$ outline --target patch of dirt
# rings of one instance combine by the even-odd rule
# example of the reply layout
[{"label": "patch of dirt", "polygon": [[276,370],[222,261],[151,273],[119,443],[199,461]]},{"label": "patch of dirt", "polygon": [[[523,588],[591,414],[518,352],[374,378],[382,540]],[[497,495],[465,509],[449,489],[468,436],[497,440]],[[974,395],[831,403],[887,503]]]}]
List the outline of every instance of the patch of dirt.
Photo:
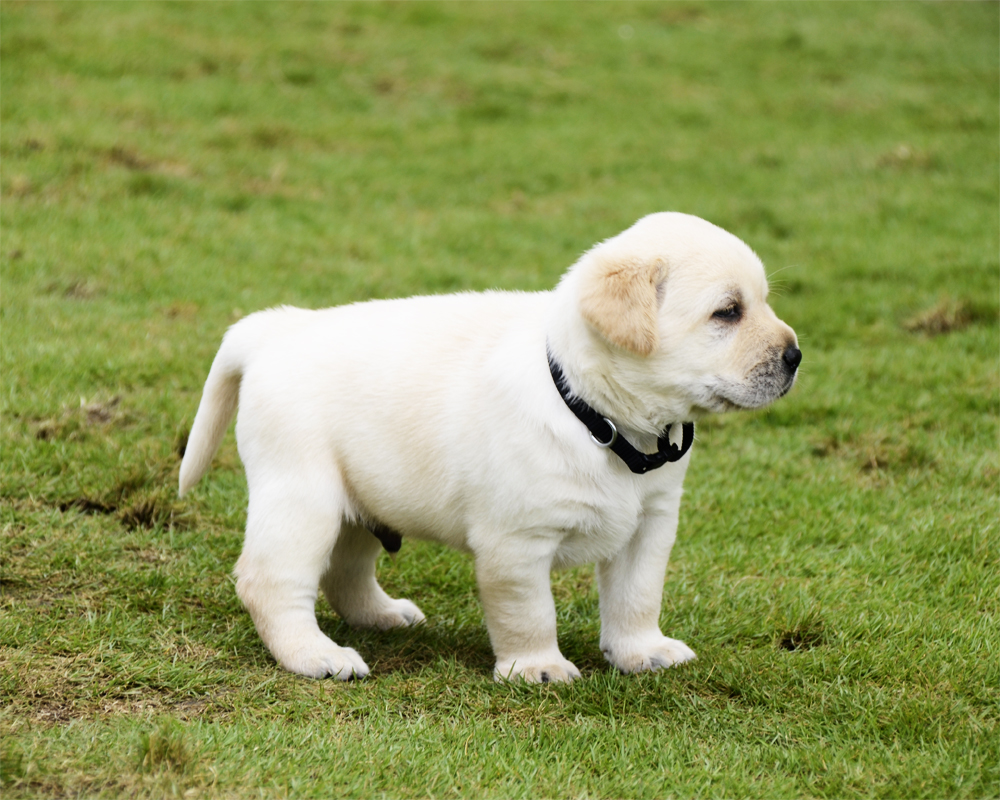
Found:
[{"label": "patch of dirt", "polygon": [[864,444],[859,460],[859,470],[864,473],[875,473],[885,471],[898,471],[905,472],[911,469],[921,469],[935,466],[935,458],[921,448],[906,442],[901,442],[877,437]]},{"label": "patch of dirt", "polygon": [[44,441],[77,439],[85,428],[123,422],[125,418],[118,408],[121,402],[121,396],[114,396],[108,400],[87,402],[82,398],[78,408],[67,408],[57,417],[44,420],[38,423],[34,433],[36,438]]},{"label": "patch of dirt", "polygon": [[161,487],[147,491],[135,491],[136,497],[132,491],[122,493],[118,499],[98,499],[87,497],[80,497],[59,503],[57,507],[64,512],[76,510],[89,514],[100,514],[115,515],[126,529],[151,528],[160,525],[171,525],[181,527],[187,524],[187,515],[182,506],[172,500],[171,493],[166,489]]},{"label": "patch of dirt", "polygon": [[163,312],[165,316],[171,319],[192,319],[197,315],[199,308],[198,304],[191,302],[174,302],[165,308]]},{"label": "patch of dirt", "polygon": [[70,276],[46,284],[45,291],[50,294],[60,295],[66,298],[76,300],[89,300],[104,293],[104,288],[89,278],[74,277]]},{"label": "patch of dirt", "polygon": [[144,156],[132,147],[118,145],[97,153],[98,157],[113,165],[123,167],[133,172],[144,173],[153,173],[164,176],[176,178],[187,178],[191,176],[191,167],[185,163],[174,161],[160,161]]},{"label": "patch of dirt", "polygon": [[[203,716],[227,691],[215,691],[196,697],[174,697],[170,693],[146,687],[139,689],[108,689],[102,696],[100,687],[111,683],[106,667],[85,655],[63,656],[29,656],[9,650],[0,654],[0,668],[10,679],[6,689],[12,692],[2,700],[17,718],[45,725],[62,724],[75,719],[90,719],[94,717],[141,716],[164,712],[186,719]],[[206,647],[184,643],[173,650],[178,660],[205,661],[217,656],[216,651]]]},{"label": "patch of dirt", "polygon": [[978,306],[963,300],[943,299],[934,306],[906,320],[902,325],[906,330],[936,336],[961,330],[977,322],[997,322],[997,310]]},{"label": "patch of dirt", "polygon": [[[154,527],[158,525],[185,525],[189,513],[178,503],[173,487],[175,479],[176,462],[173,455],[142,466],[135,466],[120,474],[116,482],[108,488],[60,499],[48,500],[45,504],[65,513],[74,511],[86,514],[116,515],[127,529]],[[85,438],[94,430],[112,426],[123,427],[129,424],[132,417],[121,409],[121,396],[115,396],[109,399],[89,402],[82,399],[79,407],[66,409],[57,417],[41,420],[35,424],[35,438],[45,441],[71,441]],[[181,456],[186,445],[187,433],[181,430],[175,442],[175,452]]]},{"label": "patch of dirt", "polygon": [[905,473],[911,470],[934,469],[937,463],[934,455],[919,444],[907,438],[905,431],[893,434],[876,431],[870,431],[857,435],[841,436],[831,435],[812,445],[812,455],[822,458],[835,457],[854,462],[860,475],[872,477],[888,473]]},{"label": "patch of dirt", "polygon": [[143,467],[134,467],[120,475],[117,481],[108,489],[91,494],[84,494],[49,503],[63,513],[75,511],[86,514],[100,514],[114,516],[129,530],[155,527],[159,525],[186,528],[191,522],[191,512],[182,504],[178,502],[173,487],[173,473],[176,465],[171,457]]},{"label": "patch of dirt", "polygon": [[131,170],[144,171],[151,169],[155,164],[151,161],[144,158],[133,150],[119,146],[114,146],[107,153],[108,160],[115,164],[126,167]]},{"label": "patch of dirt", "polygon": [[776,644],[780,649],[790,652],[809,650],[823,645],[825,641],[822,625],[806,625],[781,633],[777,638]]},{"label": "patch of dirt", "polygon": [[88,424],[96,424],[109,422],[113,419],[115,410],[121,401],[121,396],[115,396],[108,401],[103,403],[97,402],[91,403],[83,406]]}]

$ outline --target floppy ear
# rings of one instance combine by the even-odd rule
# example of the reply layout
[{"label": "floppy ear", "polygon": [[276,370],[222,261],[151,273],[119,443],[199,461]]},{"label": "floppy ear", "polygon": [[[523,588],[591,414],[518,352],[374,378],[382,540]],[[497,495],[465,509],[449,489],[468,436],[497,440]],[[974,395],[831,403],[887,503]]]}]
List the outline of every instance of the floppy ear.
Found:
[{"label": "floppy ear", "polygon": [[624,257],[595,253],[581,282],[580,307],[583,318],[612,343],[643,356],[649,355],[658,347],[658,313],[662,284],[666,277],[665,261],[658,258]]}]

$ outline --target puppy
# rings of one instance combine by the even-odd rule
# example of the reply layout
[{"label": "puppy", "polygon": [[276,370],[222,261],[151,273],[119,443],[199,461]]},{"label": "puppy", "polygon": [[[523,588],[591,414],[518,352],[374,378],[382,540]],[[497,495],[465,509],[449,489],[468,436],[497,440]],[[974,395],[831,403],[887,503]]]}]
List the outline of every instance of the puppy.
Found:
[{"label": "puppy", "polygon": [[550,570],[595,561],[600,596],[601,648],[609,662],[624,673],[671,667],[696,657],[683,642],[664,636],[658,627],[664,577],[678,522],[678,512],[695,420],[709,413],[765,406],[791,390],[801,357],[795,334],[770,309],[762,261],[741,240],[705,221],[678,213],[657,213],[585,253],[550,293],[487,292],[367,302],[320,311],[283,307],[252,314],[229,329],[211,368],[180,470],[181,495],[204,474],[239,402],[236,435],[250,490],[245,544],[235,569],[239,594],[265,644],[282,668],[311,677],[363,678],[370,670],[355,650],[337,645],[318,628],[314,607],[320,588],[336,612],[351,625],[384,629],[417,624],[425,617],[411,600],[389,598],[376,581],[375,562],[382,547],[398,548],[401,537],[433,539],[472,554],[499,680],[571,681],[581,673],[558,649]]}]

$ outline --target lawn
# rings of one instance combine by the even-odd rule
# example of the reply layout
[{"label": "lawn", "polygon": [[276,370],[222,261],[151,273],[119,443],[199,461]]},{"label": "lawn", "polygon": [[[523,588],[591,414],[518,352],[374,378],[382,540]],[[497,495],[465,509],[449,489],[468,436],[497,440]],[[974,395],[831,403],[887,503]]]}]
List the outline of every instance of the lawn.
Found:
[{"label": "lawn", "polygon": [[[0,4],[0,231],[2,414],[0,681],[3,797],[803,797],[985,798],[1000,795],[1000,490],[1000,111],[1000,7],[995,3],[17,3]],[[236,597],[230,572],[241,546],[247,491],[231,431],[206,479],[183,501],[175,495],[179,452],[224,330],[249,311],[281,304],[321,307],[371,298],[492,288],[546,290],[587,247],[658,209],[701,215],[747,240],[769,267],[775,311],[797,330],[804,358],[798,387],[769,411],[717,418],[700,425],[664,597],[661,628],[694,647],[698,661],[656,674],[623,677],[610,669],[599,651],[597,593],[591,567],[553,575],[562,651],[585,676],[570,686],[498,685],[468,557],[411,541],[379,567],[384,587],[421,605],[428,625],[390,633],[351,631],[320,601],[320,626],[373,667],[368,680],[313,682],[277,669]]]}]

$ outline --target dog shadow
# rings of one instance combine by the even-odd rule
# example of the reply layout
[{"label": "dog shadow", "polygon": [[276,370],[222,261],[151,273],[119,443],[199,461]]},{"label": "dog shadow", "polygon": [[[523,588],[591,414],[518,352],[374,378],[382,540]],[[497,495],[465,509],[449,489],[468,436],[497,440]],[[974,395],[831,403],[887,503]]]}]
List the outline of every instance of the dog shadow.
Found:
[{"label": "dog shadow", "polygon": [[[485,627],[430,622],[411,627],[386,630],[355,629],[332,614],[319,616],[319,625],[322,631],[341,646],[351,647],[358,651],[375,674],[382,675],[413,676],[428,668],[452,662],[460,668],[492,678],[495,659]],[[576,637],[571,637],[561,643],[564,655],[586,673],[608,671],[610,667],[594,642],[578,641]]]},{"label": "dog shadow", "polygon": [[319,628],[338,645],[355,648],[375,674],[405,676],[414,675],[426,668],[450,661],[467,670],[484,675],[491,675],[495,660],[485,629],[476,630],[473,626],[427,623],[410,627],[387,630],[357,629],[350,626],[334,615],[318,615]]}]

